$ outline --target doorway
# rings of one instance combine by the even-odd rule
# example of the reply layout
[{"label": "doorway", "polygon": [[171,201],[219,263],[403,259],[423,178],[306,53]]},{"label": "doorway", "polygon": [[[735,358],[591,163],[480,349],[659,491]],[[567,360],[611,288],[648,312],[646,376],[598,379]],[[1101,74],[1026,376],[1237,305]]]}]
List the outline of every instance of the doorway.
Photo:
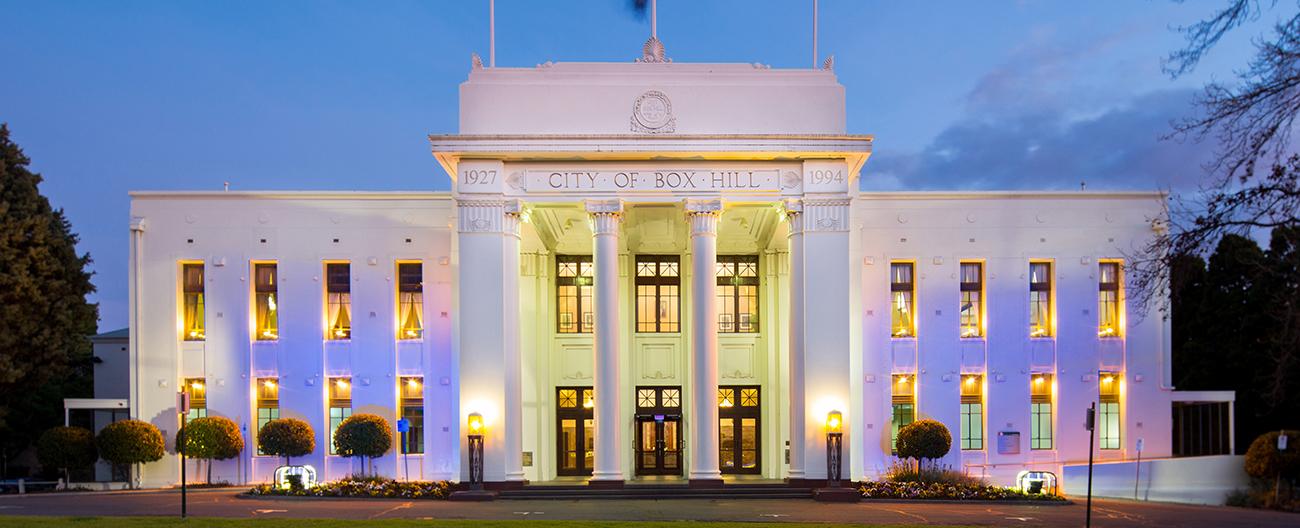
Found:
[{"label": "doorway", "polygon": [[635,445],[635,475],[669,475],[678,476],[682,475],[681,426],[681,391],[679,387],[637,387],[637,402]]},{"label": "doorway", "polygon": [[761,474],[761,406],[759,386],[723,386],[718,389],[719,441],[719,461],[720,471],[724,474]]},{"label": "doorway", "polygon": [[563,476],[591,476],[594,464],[594,390],[590,387],[557,387],[556,407],[557,431],[557,474]]}]

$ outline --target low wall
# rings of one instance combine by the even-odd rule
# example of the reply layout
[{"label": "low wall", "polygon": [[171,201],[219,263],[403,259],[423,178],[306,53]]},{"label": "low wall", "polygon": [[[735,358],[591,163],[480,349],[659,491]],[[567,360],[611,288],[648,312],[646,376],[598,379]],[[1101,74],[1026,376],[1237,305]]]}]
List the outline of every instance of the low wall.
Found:
[{"label": "low wall", "polygon": [[[1212,456],[1142,460],[1140,476],[1135,460],[1094,464],[1093,496],[1115,498],[1198,504],[1222,505],[1230,492],[1248,487],[1249,478],[1244,471],[1244,456]],[[1064,465],[1062,478],[1064,493],[1078,498],[1086,495],[1088,465]]]}]

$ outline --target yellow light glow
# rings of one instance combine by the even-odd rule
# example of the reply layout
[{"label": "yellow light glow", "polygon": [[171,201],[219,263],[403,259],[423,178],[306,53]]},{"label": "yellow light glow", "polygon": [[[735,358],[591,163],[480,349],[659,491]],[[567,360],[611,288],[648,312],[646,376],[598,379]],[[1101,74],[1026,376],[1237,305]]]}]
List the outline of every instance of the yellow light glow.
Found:
[{"label": "yellow light glow", "polygon": [[728,408],[733,407],[734,403],[729,399],[724,399],[721,403],[720,401],[719,407]]},{"label": "yellow light glow", "polygon": [[202,390],[204,386],[205,385],[201,382],[195,381],[190,384],[191,388],[195,389],[196,390]]},{"label": "yellow light glow", "polygon": [[204,333],[200,331],[196,330],[191,330],[188,335],[192,338],[196,338],[200,339],[204,337]]},{"label": "yellow light glow", "polygon": [[828,413],[826,423],[826,429],[828,433],[840,433],[842,428],[842,413],[837,410],[833,410]]},{"label": "yellow light glow", "polygon": [[417,336],[417,332],[415,330],[411,329],[407,329],[404,334],[408,337],[412,338]]},{"label": "yellow light glow", "polygon": [[1100,329],[1098,333],[1099,337],[1111,337],[1116,335],[1116,331],[1114,327],[1110,326],[1105,326]]},{"label": "yellow light glow", "polygon": [[337,379],[335,383],[338,388],[342,389],[346,388],[350,385],[349,384],[346,380],[342,379]]},{"label": "yellow light glow", "polygon": [[268,329],[261,332],[261,335],[269,339],[275,339],[279,337],[275,332]]},{"label": "yellow light glow", "polygon": [[977,381],[975,376],[969,376],[965,378],[965,384],[969,386],[974,385],[976,381]]},{"label": "yellow light glow", "polygon": [[418,379],[416,378],[410,378],[407,383],[409,387],[414,388],[418,387],[420,383]]},{"label": "yellow light glow", "polygon": [[1033,380],[1033,383],[1037,385],[1041,385],[1044,381],[1044,377],[1040,376],[1035,376]]},{"label": "yellow light glow", "polygon": [[342,337],[346,336],[346,331],[340,328],[341,329],[336,329],[335,328],[334,333],[336,337]]},{"label": "yellow light glow", "polygon": [[481,414],[475,412],[469,414],[467,423],[468,431],[472,434],[481,434],[484,428],[483,418]]},{"label": "yellow light glow", "polygon": [[898,378],[897,383],[900,385],[904,385],[908,383],[908,377],[905,375],[901,375],[903,376],[898,376]]},{"label": "yellow light glow", "polygon": [[274,380],[268,379],[263,382],[263,385],[267,388],[275,388],[276,386],[276,381]]},{"label": "yellow light glow", "polygon": [[1112,382],[1113,382],[1113,376],[1109,375],[1104,375],[1101,380],[1102,383],[1108,384]]}]

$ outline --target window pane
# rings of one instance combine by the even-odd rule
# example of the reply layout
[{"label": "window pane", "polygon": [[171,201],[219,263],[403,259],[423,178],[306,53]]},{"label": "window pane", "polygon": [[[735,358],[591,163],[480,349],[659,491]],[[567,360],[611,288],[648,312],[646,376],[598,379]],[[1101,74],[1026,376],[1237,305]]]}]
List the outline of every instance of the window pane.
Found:
[{"label": "window pane", "polygon": [[182,264],[183,338],[188,341],[201,341],[205,339],[204,265],[200,263]]},{"label": "window pane", "polygon": [[912,301],[912,291],[894,291],[893,296],[891,314],[892,337],[910,337],[914,334]]},{"label": "window pane", "polygon": [[420,339],[423,335],[423,287],[422,264],[418,262],[406,262],[398,264],[399,283],[398,288],[398,305],[399,339]]}]

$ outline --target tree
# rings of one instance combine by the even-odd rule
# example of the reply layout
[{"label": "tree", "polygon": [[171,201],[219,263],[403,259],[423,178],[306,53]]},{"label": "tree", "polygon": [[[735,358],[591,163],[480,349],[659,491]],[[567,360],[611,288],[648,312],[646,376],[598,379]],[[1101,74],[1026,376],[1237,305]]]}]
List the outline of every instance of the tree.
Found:
[{"label": "tree", "polygon": [[896,449],[899,457],[917,460],[919,468],[923,460],[936,460],[946,455],[951,450],[952,438],[950,432],[941,422],[928,419],[922,419],[911,423],[900,429],[897,438]]},{"label": "tree", "polygon": [[129,419],[112,423],[101,430],[95,442],[101,458],[115,464],[139,464],[160,460],[164,454],[164,439],[157,427],[150,423],[133,419]]},{"label": "tree", "polygon": [[271,455],[285,457],[285,464],[289,466],[291,456],[305,456],[312,453],[315,447],[315,436],[311,427],[306,421],[290,418],[283,418],[268,421],[258,433],[258,444],[263,452]]},{"label": "tree", "polygon": [[177,431],[176,445],[181,446],[184,439],[185,456],[207,461],[206,482],[211,485],[212,461],[229,459],[239,456],[244,447],[244,441],[236,423],[226,417],[204,417],[194,419]]},{"label": "tree", "polygon": [[359,456],[365,457],[370,467],[367,471],[373,470],[373,459],[384,455],[391,447],[393,438],[391,428],[387,420],[380,416],[372,414],[356,414],[344,420],[335,431],[334,438],[335,449],[341,455],[346,457]]},{"label": "tree", "polygon": [[85,267],[91,262],[88,255],[78,255],[75,246],[78,240],[61,210],[55,210],[38,190],[42,177],[28,170],[30,161],[10,138],[8,126],[0,123],[0,437],[4,445],[4,458],[34,441],[37,433],[60,422],[61,399],[72,394],[49,394],[51,389],[81,387],[89,369],[90,345],[88,338],[97,328],[97,305],[86,302],[86,296],[95,291]]},{"label": "tree", "polygon": [[50,468],[57,468],[63,472],[65,483],[71,483],[70,468],[80,468],[94,464],[98,457],[93,433],[87,429],[79,427],[67,427],[59,426],[47,430],[40,436],[37,446],[37,457],[43,467]]}]

